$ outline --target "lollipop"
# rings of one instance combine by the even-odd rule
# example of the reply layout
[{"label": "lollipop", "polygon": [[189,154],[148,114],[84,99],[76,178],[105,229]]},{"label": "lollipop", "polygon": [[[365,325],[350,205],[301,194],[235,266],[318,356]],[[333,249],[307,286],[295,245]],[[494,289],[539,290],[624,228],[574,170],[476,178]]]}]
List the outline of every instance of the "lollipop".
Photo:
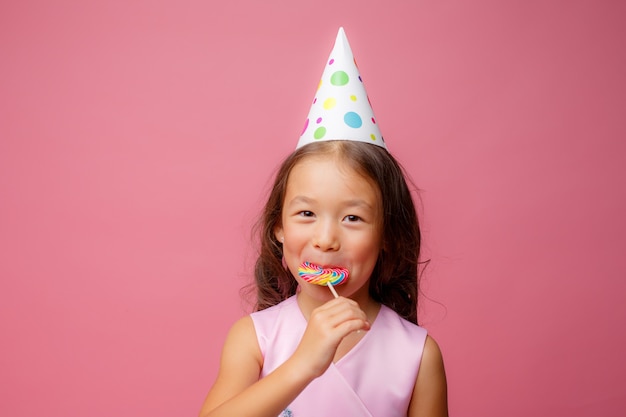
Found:
[{"label": "lollipop", "polygon": [[323,268],[317,265],[305,261],[300,265],[298,273],[300,277],[304,279],[306,282],[318,285],[328,286],[336,299],[338,296],[333,286],[335,285],[339,285],[346,282],[350,272],[344,268]]}]

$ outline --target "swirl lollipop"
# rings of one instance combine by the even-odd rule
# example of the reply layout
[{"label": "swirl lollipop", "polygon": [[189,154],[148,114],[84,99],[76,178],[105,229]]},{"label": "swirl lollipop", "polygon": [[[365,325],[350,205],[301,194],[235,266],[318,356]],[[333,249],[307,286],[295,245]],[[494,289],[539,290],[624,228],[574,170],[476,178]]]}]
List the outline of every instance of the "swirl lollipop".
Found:
[{"label": "swirl lollipop", "polygon": [[334,288],[334,285],[339,285],[344,283],[348,280],[349,272],[346,268],[324,268],[306,261],[300,265],[298,272],[299,276],[305,280],[306,282],[318,285],[327,286],[337,299],[338,295]]}]

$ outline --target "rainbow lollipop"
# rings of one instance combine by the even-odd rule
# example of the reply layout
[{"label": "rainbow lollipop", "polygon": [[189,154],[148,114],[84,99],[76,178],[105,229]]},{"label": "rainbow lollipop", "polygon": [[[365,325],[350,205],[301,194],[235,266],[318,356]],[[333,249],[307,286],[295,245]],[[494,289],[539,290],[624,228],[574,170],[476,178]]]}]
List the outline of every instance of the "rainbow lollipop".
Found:
[{"label": "rainbow lollipop", "polygon": [[333,286],[342,284],[346,282],[350,272],[344,268],[324,268],[306,261],[300,265],[298,272],[300,277],[304,279],[306,282],[318,285],[326,286],[330,289],[335,298],[339,297]]}]

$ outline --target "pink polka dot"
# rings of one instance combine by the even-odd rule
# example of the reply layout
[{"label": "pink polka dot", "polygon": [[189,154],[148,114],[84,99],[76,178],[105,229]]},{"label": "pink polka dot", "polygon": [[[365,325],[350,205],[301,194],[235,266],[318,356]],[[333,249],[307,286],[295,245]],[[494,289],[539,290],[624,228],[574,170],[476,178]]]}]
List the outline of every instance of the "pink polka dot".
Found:
[{"label": "pink polka dot", "polygon": [[321,123],[322,119],[320,116],[316,121],[317,124]]},{"label": "pink polka dot", "polygon": [[306,131],[308,127],[309,121],[309,119],[307,118],[304,125],[301,135],[302,136]]},{"label": "pink polka dot", "polygon": [[327,64],[332,65],[334,63],[334,59],[330,59],[329,63]]},{"label": "pink polka dot", "polygon": [[376,125],[376,122],[374,118],[372,116],[372,119],[371,119],[374,125],[375,123]]}]

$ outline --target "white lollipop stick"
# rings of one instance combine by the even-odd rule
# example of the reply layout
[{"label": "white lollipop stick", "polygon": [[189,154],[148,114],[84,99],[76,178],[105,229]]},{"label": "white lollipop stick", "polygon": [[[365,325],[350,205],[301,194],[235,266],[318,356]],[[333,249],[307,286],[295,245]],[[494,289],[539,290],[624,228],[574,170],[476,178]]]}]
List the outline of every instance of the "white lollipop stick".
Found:
[{"label": "white lollipop stick", "polygon": [[329,282],[328,281],[327,285],[334,297],[334,298],[338,298],[338,295],[333,285]]}]

